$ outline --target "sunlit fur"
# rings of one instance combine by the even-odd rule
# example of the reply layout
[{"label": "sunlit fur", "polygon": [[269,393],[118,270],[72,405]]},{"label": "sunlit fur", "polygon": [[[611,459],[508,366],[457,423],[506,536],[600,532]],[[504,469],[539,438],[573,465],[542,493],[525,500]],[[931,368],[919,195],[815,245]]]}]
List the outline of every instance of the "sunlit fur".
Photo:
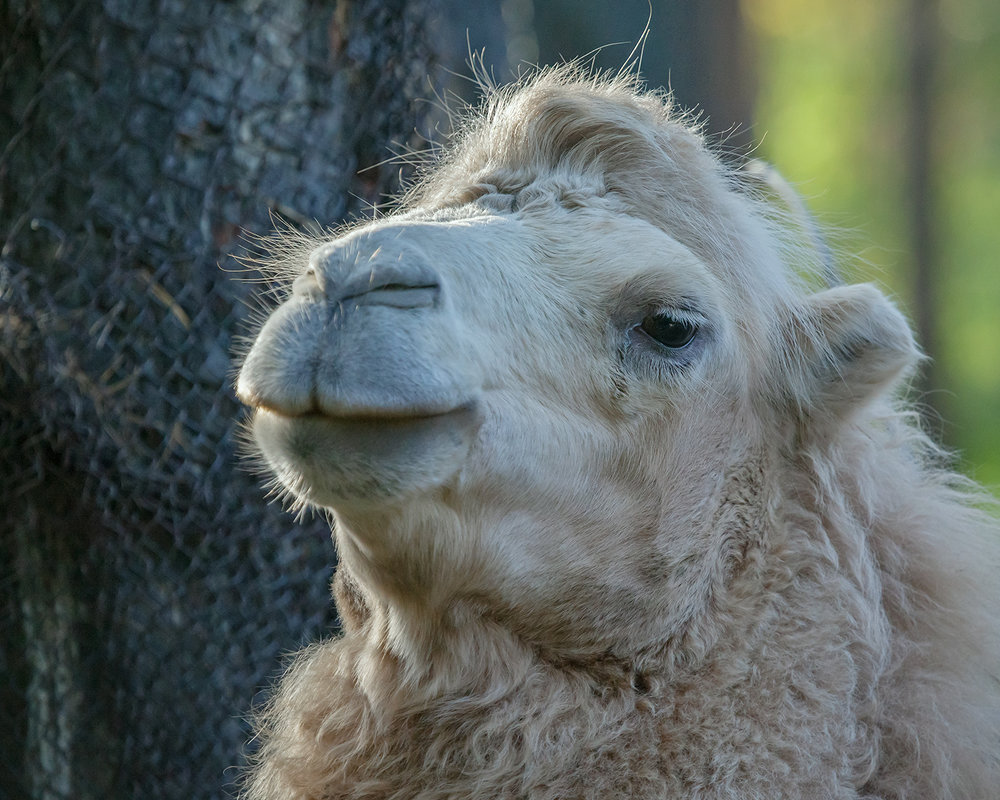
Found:
[{"label": "sunlit fur", "polygon": [[[999,529],[978,489],[953,473],[897,395],[919,358],[904,320],[872,286],[809,288],[822,266],[734,168],[722,164],[664,95],[643,92],[630,77],[589,77],[567,66],[495,91],[405,198],[400,211],[372,224],[371,234],[458,236],[472,254],[460,267],[444,263],[455,250],[434,245],[444,273],[458,285],[455,304],[484,369],[483,424],[474,448],[442,486],[382,503],[332,503],[340,562],[334,588],[345,633],[298,653],[259,720],[259,748],[245,794],[254,800],[349,798],[389,799],[764,798],[990,798],[1000,785]],[[691,366],[633,349],[619,337],[647,301],[671,295],[662,282],[700,291],[715,331]]]}]

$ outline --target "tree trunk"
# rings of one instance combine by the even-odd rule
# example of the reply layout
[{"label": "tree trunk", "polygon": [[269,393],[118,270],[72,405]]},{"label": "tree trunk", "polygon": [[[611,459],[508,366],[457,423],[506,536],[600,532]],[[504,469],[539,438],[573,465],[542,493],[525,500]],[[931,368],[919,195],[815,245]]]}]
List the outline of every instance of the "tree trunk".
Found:
[{"label": "tree trunk", "polygon": [[[906,189],[908,236],[913,259],[914,303],[914,319],[919,344],[930,358],[923,368],[918,387],[925,394],[932,393],[942,385],[936,359],[939,354],[936,299],[938,295],[936,276],[937,251],[935,193],[933,167],[933,122],[935,118],[934,79],[938,54],[938,9],[936,4],[925,0],[910,0],[905,7],[907,30],[907,106],[905,136],[907,174]],[[942,426],[942,420],[952,416],[944,412],[948,397],[942,395],[925,398],[927,422],[932,430]],[[941,431],[946,439],[948,432]]]},{"label": "tree trunk", "polygon": [[428,77],[434,75],[435,47],[429,28],[435,0],[236,0],[209,4],[176,0],[13,0],[0,9],[0,537],[0,796],[36,799],[230,797],[248,728],[244,720],[251,703],[279,669],[279,656],[329,631],[334,622],[326,585],[333,556],[324,519],[303,527],[265,507],[258,478],[237,463],[238,407],[231,389],[230,347],[247,325],[246,299],[255,288],[231,274],[247,244],[243,233],[267,234],[275,212],[295,225],[334,224],[382,200],[394,187],[396,168],[380,167],[386,141],[414,145],[414,130],[429,130]]}]

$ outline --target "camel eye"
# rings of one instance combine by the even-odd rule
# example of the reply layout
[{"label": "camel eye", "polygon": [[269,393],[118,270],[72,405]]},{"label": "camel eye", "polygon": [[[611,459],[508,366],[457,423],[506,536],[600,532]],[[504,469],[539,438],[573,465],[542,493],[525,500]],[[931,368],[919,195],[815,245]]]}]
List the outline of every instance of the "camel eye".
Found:
[{"label": "camel eye", "polygon": [[679,318],[666,313],[646,315],[639,327],[643,332],[663,346],[675,350],[686,347],[694,338],[697,332],[697,325],[688,320]]}]

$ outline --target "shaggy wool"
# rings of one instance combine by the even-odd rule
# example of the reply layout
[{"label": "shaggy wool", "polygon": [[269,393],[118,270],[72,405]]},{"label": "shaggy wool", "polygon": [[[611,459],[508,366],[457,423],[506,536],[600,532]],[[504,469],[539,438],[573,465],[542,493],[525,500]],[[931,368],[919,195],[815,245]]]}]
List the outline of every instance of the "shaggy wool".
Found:
[{"label": "shaggy wool", "polygon": [[[491,333],[513,352],[502,375],[592,410],[593,425],[566,422],[553,401],[496,402],[471,451],[499,454],[385,508],[332,503],[339,564],[334,590],[344,632],[297,654],[259,719],[259,746],[245,792],[250,800],[515,800],[573,800],[586,798],[979,800],[1000,797],[1000,528],[983,492],[954,472],[900,395],[920,358],[900,314],[872,286],[815,288],[821,265],[793,215],[781,211],[760,183],[712,151],[692,120],[629,76],[590,76],[563,66],[491,92],[483,107],[469,114],[392,215],[370,224],[373,231],[457,230],[494,264],[525,255],[552,266],[552,286],[571,283],[561,238],[611,236],[635,230],[635,246],[667,236],[701,265],[727,320],[703,346],[706,360],[723,345],[740,356],[724,367],[663,365],[630,344],[613,344],[604,362],[585,349],[602,347],[601,333],[574,350],[569,336],[513,342],[519,313],[526,330],[544,330],[545,303],[506,308],[511,326]],[[547,471],[579,471],[577,494],[520,510],[502,489],[532,467],[540,438],[553,450],[590,455],[545,461]],[[550,559],[544,582],[531,571],[532,548],[509,551],[532,524],[543,537],[568,529],[579,543]],[[374,567],[359,533],[381,525],[393,543],[414,542],[411,553]],[[512,220],[545,244],[517,250],[490,238],[495,219]],[[553,298],[550,312],[584,328],[596,313],[581,296],[580,309]],[[511,292],[498,265],[481,292]],[[592,564],[606,565],[606,588],[593,592]],[[605,362],[617,365],[599,381],[586,371]],[[644,279],[634,278],[616,296],[645,291]],[[508,385],[496,377],[489,396],[502,398]],[[669,399],[651,413],[656,385]],[[505,448],[488,443],[510,429]],[[621,330],[598,320],[594,330]]]}]

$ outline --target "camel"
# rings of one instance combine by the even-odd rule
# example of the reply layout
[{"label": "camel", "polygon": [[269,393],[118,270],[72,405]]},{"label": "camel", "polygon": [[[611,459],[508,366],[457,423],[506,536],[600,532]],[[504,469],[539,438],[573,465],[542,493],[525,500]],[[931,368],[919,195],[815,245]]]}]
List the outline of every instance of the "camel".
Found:
[{"label": "camel", "polygon": [[1000,531],[980,488],[958,476],[921,428],[902,391],[921,358],[907,322],[891,301],[872,285],[821,285],[817,252],[755,179],[715,154],[690,119],[630,76],[594,76],[572,66],[549,69],[492,92],[390,214],[328,237],[284,243],[285,268],[297,276],[245,356],[236,384],[262,460],[291,505],[330,514],[338,560],[333,590],[344,631],[297,654],[258,721],[260,746],[245,791],[252,800],[410,799],[746,798],[990,798],[1000,788]]}]

